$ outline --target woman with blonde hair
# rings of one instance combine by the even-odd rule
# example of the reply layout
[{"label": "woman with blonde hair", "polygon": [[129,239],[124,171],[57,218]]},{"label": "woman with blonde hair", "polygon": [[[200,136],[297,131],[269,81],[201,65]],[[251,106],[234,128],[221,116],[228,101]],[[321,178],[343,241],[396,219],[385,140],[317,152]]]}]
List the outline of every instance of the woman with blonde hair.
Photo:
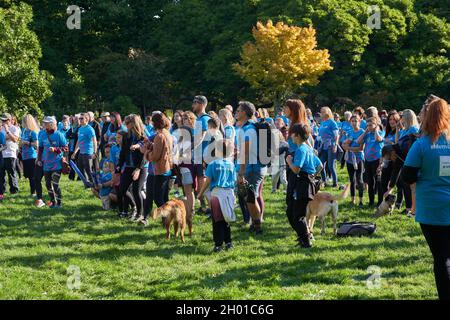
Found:
[{"label": "woman with blonde hair", "polygon": [[32,196],[36,196],[36,187],[34,177],[35,167],[35,163],[37,158],[38,140],[38,136],[40,129],[35,119],[32,115],[28,114],[22,119],[21,147],[22,161],[23,163],[24,177],[29,180],[30,190]]},{"label": "woman with blonde hair", "polygon": [[[144,137],[145,127],[139,115],[131,114],[125,118],[124,123],[127,129],[127,133],[123,133],[122,144],[118,163],[115,170],[116,173],[121,173],[120,180],[120,184],[118,194],[119,217],[124,218],[129,217],[133,220],[139,220],[143,212],[143,198],[141,193],[147,176],[147,171],[146,164],[140,149],[144,142]],[[130,186],[132,186],[132,193],[136,207],[136,211],[129,216],[128,212],[129,202],[126,194]]]},{"label": "woman with blonde hair", "polygon": [[435,278],[439,299],[444,300],[450,300],[450,270],[449,266],[450,256],[450,211],[448,207],[450,199],[450,107],[445,100],[439,98],[428,102],[422,115],[422,132],[423,136],[416,140],[409,151],[402,172],[402,179],[409,185],[416,185],[417,204],[415,219],[420,225],[433,257]]},{"label": "woman with blonde hair", "polygon": [[399,121],[398,126],[396,133],[396,143],[404,137],[410,134],[417,134],[419,131],[419,125],[416,114],[412,110],[408,109],[404,110],[401,116],[401,120]]},{"label": "woman with blonde hair", "polygon": [[222,123],[224,131],[224,138],[234,143],[236,134],[235,129],[233,125],[234,121],[233,115],[229,109],[221,109],[219,112],[219,118]]},{"label": "woman with blonde hair", "polygon": [[[321,107],[321,117],[322,121],[319,130],[319,135],[321,139],[321,145],[319,149],[319,157],[323,164],[327,163],[326,168],[330,171],[333,182],[333,187],[337,187],[338,179],[335,162],[336,162],[337,155],[339,144],[339,128],[337,124],[334,120],[333,113],[329,107]],[[327,173],[325,169],[322,172],[322,179],[325,184],[326,182],[326,177]]]}]

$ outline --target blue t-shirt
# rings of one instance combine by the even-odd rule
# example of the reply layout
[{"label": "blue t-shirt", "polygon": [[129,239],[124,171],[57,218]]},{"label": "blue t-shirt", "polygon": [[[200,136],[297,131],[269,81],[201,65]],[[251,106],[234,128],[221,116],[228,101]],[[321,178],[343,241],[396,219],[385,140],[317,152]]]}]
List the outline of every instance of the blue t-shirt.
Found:
[{"label": "blue t-shirt", "polygon": [[343,122],[341,122],[341,126],[340,128],[343,132],[340,136],[340,141],[341,143],[346,140],[349,136],[349,134],[353,131],[353,127],[352,126],[349,122],[345,121]]},{"label": "blue t-shirt", "polygon": [[320,159],[319,161],[312,148],[304,143],[298,147],[295,153],[293,164],[294,166],[299,167],[301,172],[304,172],[311,175],[316,173],[316,167],[321,164]]},{"label": "blue t-shirt", "polygon": [[[379,160],[382,156],[382,149],[384,145],[384,140],[379,141],[378,143],[375,139],[375,133],[369,132],[365,135],[364,140],[365,145],[364,148],[364,156],[366,161],[374,161]],[[378,133],[383,139],[384,137],[384,131],[378,131]]]},{"label": "blue t-shirt", "polygon": [[361,119],[361,121],[360,125],[361,129],[364,129],[365,130],[367,126],[367,123],[365,119]]},{"label": "blue t-shirt", "polygon": [[234,189],[236,182],[236,177],[235,166],[231,161],[223,159],[217,159],[208,164],[206,171],[206,176],[211,180],[210,187],[211,192],[215,187],[217,187],[228,189]]},{"label": "blue t-shirt", "polygon": [[[33,146],[29,145],[23,145],[22,148],[22,158],[23,160],[36,159],[37,157],[37,148]],[[21,134],[21,139],[22,141],[26,141],[30,143],[35,142],[38,140],[38,136],[36,132],[28,130],[29,129],[24,129]]]},{"label": "blue t-shirt", "polygon": [[[39,147],[43,149],[42,157],[43,167],[44,172],[55,171],[62,169],[62,164],[63,152],[58,153],[50,152],[49,148],[52,147],[59,148],[63,147],[67,145],[67,141],[64,135],[59,131],[55,132],[49,136],[43,129],[39,132],[38,139]],[[52,142],[50,146],[49,137]]]},{"label": "blue t-shirt", "polygon": [[409,135],[410,134],[417,134],[419,132],[419,128],[414,126],[411,126],[409,129],[405,130],[400,130],[399,135],[399,140],[405,136]]},{"label": "blue t-shirt", "polygon": [[6,143],[6,136],[4,132],[2,131],[0,131],[0,145],[5,145]]},{"label": "blue t-shirt", "polygon": [[393,144],[395,143],[396,135],[396,134],[391,131],[385,138],[385,140],[387,140],[391,142]]},{"label": "blue t-shirt", "polygon": [[442,135],[433,145],[430,136],[423,136],[417,140],[412,146],[405,161],[405,166],[420,168],[418,179],[416,185],[416,221],[425,224],[446,226],[450,225],[450,212],[449,208],[450,200],[450,142]]},{"label": "blue t-shirt", "polygon": [[232,141],[236,141],[235,140],[236,131],[234,127],[230,125],[227,125],[224,129],[224,133],[225,139],[228,139]]},{"label": "blue t-shirt", "polygon": [[87,155],[93,155],[94,153],[94,149],[93,138],[95,137],[95,133],[94,129],[90,126],[89,125],[85,125],[85,126],[80,127],[78,131],[78,141],[80,152],[80,154]]},{"label": "blue t-shirt", "polygon": [[[208,120],[212,118],[207,114],[203,114],[200,116],[196,118],[194,129],[194,144],[197,145],[197,144],[200,140],[203,133],[205,133],[208,129]],[[194,151],[194,164],[198,164],[202,163],[204,153],[207,148],[209,144],[209,142],[204,139],[203,140],[201,144],[201,148],[197,147]]]},{"label": "blue t-shirt", "polygon": [[319,129],[319,136],[321,137],[322,145],[322,149],[327,149],[331,146],[334,146],[336,141],[336,136],[338,135],[338,131],[339,129],[335,121],[331,119],[329,119],[329,120],[322,122]]},{"label": "blue t-shirt", "polygon": [[[352,131],[348,133],[347,139],[352,140],[350,147],[359,147],[359,145],[357,143],[358,138],[365,132],[363,131],[365,130],[361,129],[355,132],[352,127]],[[352,152],[350,151],[348,155],[348,161],[346,162],[352,163],[351,158],[354,154],[356,160],[359,161],[363,161],[364,159],[364,153],[363,151],[357,152]]]},{"label": "blue t-shirt", "polygon": [[[240,137],[238,141],[238,148],[240,148],[240,152],[244,153],[245,142],[250,142],[249,156],[245,171],[247,174],[251,172],[260,172],[264,166],[259,162],[258,156],[257,133],[255,126],[252,121],[248,121],[241,129],[239,132]],[[243,159],[243,154],[239,160]]]},{"label": "blue t-shirt", "polygon": [[110,152],[110,156],[109,160],[114,164],[114,167],[116,167],[119,161],[120,154],[121,148],[116,144],[115,144],[111,146]]},{"label": "blue t-shirt", "polygon": [[149,124],[150,125],[146,125],[145,128],[147,130],[148,134],[148,136],[151,136],[155,134],[157,132],[154,129],[153,125]]},{"label": "blue t-shirt", "polygon": [[[112,180],[113,178],[113,176],[111,172],[103,173],[103,171],[100,175],[100,183],[104,184]],[[99,192],[99,195],[102,196],[106,196],[110,194],[112,190],[112,187],[102,187]]]}]

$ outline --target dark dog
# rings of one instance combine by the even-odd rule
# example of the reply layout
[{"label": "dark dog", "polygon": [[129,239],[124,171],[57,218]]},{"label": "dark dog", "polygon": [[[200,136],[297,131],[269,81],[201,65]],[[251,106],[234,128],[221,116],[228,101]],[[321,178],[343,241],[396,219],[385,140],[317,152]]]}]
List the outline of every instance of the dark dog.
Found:
[{"label": "dark dog", "polygon": [[396,198],[396,196],[394,195],[388,195],[383,201],[377,209],[374,215],[375,218],[382,217],[380,216],[387,215],[391,215],[395,204]]}]

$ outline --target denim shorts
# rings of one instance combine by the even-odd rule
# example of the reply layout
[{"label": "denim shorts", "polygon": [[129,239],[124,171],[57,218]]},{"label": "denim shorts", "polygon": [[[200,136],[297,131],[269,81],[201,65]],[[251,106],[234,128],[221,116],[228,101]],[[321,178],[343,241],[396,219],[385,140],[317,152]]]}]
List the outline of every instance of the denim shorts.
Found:
[{"label": "denim shorts", "polygon": [[245,176],[246,181],[247,179],[248,185],[247,198],[247,202],[251,203],[255,203],[257,198],[259,197],[259,190],[266,174],[268,169],[264,167],[257,171],[251,171],[246,173]]}]

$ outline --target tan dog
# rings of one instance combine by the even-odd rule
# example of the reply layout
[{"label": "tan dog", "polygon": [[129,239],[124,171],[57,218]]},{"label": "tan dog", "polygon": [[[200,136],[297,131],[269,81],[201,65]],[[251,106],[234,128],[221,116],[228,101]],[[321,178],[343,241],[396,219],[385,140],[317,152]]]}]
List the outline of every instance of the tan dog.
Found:
[{"label": "tan dog", "polygon": [[157,219],[159,217],[163,217],[165,222],[166,232],[166,238],[170,240],[170,227],[173,221],[174,227],[175,237],[178,237],[178,228],[180,225],[181,237],[182,241],[185,242],[184,235],[185,228],[186,224],[186,211],[185,206],[183,201],[174,199],[169,201],[159,208],[153,209],[152,215],[153,219]]},{"label": "tan dog", "polygon": [[337,201],[344,199],[348,196],[350,189],[350,185],[346,185],[343,191],[340,195],[336,196],[326,192],[319,192],[315,195],[314,200],[309,202],[307,208],[306,219],[310,232],[312,233],[314,226],[316,218],[319,217],[322,223],[321,230],[322,236],[325,232],[325,219],[330,210],[332,214],[333,226],[333,230],[336,235],[337,229],[338,203]]}]

